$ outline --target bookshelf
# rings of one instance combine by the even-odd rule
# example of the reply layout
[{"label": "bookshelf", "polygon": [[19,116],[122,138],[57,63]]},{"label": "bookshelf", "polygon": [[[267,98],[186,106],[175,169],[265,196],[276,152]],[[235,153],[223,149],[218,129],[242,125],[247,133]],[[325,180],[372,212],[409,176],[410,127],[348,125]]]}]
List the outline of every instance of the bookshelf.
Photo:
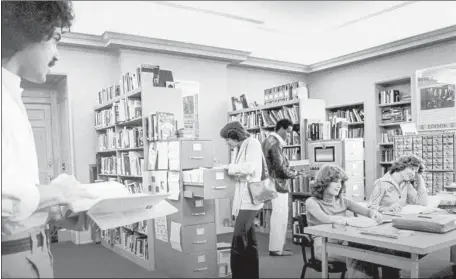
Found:
[{"label": "bookshelf", "polygon": [[346,104],[342,105],[326,107],[327,119],[330,123],[330,139],[341,139],[341,134],[340,130],[346,125],[347,135],[348,138],[364,138],[364,105],[363,101],[358,103]]},{"label": "bookshelf", "polygon": [[376,113],[376,124],[377,160],[377,177],[383,176],[390,168],[394,159],[394,137],[402,134],[400,124],[412,123],[411,92],[411,77],[401,78],[375,83]]},{"label": "bookshelf", "polygon": [[[236,110],[228,113],[228,122],[236,120],[241,122],[251,134],[261,142],[267,137],[268,133],[274,131],[276,122],[281,119],[286,118],[290,119],[293,123],[293,133],[284,149],[284,153],[290,161],[300,160],[305,158],[305,151],[303,147],[305,143],[304,138],[304,126],[300,120],[300,115],[302,115],[302,103],[308,100],[294,99],[255,107]],[[260,233],[269,233],[269,222],[272,211],[272,206],[271,202],[266,202],[258,217],[259,223],[257,229]],[[290,201],[291,199],[289,214],[289,235],[292,235],[293,206],[294,196],[290,193]],[[230,163],[234,160],[237,150],[229,151]],[[230,226],[234,226],[230,217]]]},{"label": "bookshelf", "polygon": [[[182,102],[179,89],[159,87],[153,85],[151,73],[143,72],[140,66],[133,72],[125,73],[118,84],[102,90],[97,94],[97,104],[94,109],[97,153],[96,151],[97,177],[101,180],[114,180],[124,184],[132,192],[153,192],[149,184],[147,173],[145,169],[145,163],[147,159],[148,147],[145,116],[158,111],[166,111],[168,103],[178,108]],[[101,244],[112,251],[144,268],[151,270],[155,270],[154,249],[154,233],[152,219],[126,226],[108,230],[101,232]],[[159,104],[155,100],[162,100]]]}]

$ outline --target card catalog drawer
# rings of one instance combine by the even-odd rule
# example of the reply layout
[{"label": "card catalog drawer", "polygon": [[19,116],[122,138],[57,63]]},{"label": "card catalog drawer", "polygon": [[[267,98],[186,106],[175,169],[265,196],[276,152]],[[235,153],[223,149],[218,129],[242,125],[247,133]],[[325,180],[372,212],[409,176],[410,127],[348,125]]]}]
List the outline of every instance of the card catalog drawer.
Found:
[{"label": "card catalog drawer", "polygon": [[194,140],[196,141],[182,141],[181,158],[181,169],[192,169],[202,167],[208,167],[208,168],[213,166],[214,150],[213,145],[211,141],[200,141]]},{"label": "card catalog drawer", "polygon": [[189,198],[196,197],[207,199],[214,199],[233,198],[236,180],[230,176],[228,174],[227,170],[215,169],[208,169],[203,171],[203,180],[202,184],[196,184],[184,183],[184,196]]},{"label": "card catalog drawer", "polygon": [[215,223],[209,223],[207,224],[193,225],[187,226],[183,226],[181,231],[182,235],[182,249],[184,253],[196,253],[210,250],[216,248],[216,236]]},{"label": "card catalog drawer", "polygon": [[214,200],[192,199],[184,199],[182,202],[182,210],[183,222],[185,225],[202,224],[214,222],[215,220],[214,212],[215,212],[215,204]]},{"label": "card catalog drawer", "polygon": [[185,278],[216,278],[217,272],[217,257],[216,250],[212,250],[214,251],[209,251],[201,253],[189,254],[185,255],[185,268],[187,269],[185,273]]}]

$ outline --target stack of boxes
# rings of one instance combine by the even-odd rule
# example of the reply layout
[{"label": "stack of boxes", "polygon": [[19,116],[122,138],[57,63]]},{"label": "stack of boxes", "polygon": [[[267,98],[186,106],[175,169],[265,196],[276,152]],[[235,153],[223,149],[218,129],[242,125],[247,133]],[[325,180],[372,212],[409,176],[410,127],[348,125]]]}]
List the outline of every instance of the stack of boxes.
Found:
[{"label": "stack of boxes", "polygon": [[308,92],[306,84],[303,82],[294,82],[288,84],[279,86],[264,90],[264,104],[280,103],[281,102],[298,99],[308,99]]},{"label": "stack of boxes", "polygon": [[421,135],[412,135],[396,136],[394,139],[394,149],[395,159],[399,158],[402,155],[407,155],[414,154],[423,159],[426,167],[426,171],[423,176],[428,190],[428,193],[433,195],[443,191],[445,186],[448,186],[455,181],[455,150],[456,134],[452,133],[437,133],[439,134]]}]

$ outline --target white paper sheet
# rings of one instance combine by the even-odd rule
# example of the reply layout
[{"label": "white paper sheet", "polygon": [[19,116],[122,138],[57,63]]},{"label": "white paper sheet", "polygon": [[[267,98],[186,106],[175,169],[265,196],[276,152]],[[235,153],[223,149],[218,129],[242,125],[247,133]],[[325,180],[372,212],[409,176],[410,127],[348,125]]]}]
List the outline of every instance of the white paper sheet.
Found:
[{"label": "white paper sheet", "polygon": [[166,217],[160,217],[154,219],[155,227],[155,235],[156,239],[166,242],[168,242],[168,234],[167,221]]},{"label": "white paper sheet", "polygon": [[168,199],[177,201],[179,200],[180,188],[179,177],[180,177],[178,172],[169,172],[168,175],[168,181],[169,195]]},{"label": "white paper sheet", "polygon": [[180,142],[176,141],[173,141],[168,143],[168,151],[169,169],[172,170],[180,170]]},{"label": "white paper sheet", "polygon": [[163,170],[164,170],[168,169],[168,142],[157,142],[158,160],[158,169]]},{"label": "white paper sheet", "polygon": [[176,250],[181,251],[182,251],[181,242],[181,224],[179,223],[171,222],[171,226],[170,239],[171,247]]}]

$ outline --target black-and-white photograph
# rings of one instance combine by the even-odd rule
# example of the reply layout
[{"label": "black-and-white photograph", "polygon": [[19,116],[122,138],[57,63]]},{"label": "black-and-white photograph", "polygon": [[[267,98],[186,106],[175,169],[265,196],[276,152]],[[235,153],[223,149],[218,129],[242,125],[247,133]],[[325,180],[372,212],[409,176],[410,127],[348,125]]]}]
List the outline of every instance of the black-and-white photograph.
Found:
[{"label": "black-and-white photograph", "polygon": [[449,85],[445,85],[433,87],[423,88],[420,90],[421,98],[421,110],[427,110],[447,108],[454,108],[456,99],[455,98],[455,87],[454,83]]},{"label": "black-and-white photograph", "polygon": [[1,1],[1,187],[2,195],[1,278],[221,278],[244,279],[277,278],[364,278],[379,279],[420,278],[443,279],[456,278],[456,1],[26,1]]}]

